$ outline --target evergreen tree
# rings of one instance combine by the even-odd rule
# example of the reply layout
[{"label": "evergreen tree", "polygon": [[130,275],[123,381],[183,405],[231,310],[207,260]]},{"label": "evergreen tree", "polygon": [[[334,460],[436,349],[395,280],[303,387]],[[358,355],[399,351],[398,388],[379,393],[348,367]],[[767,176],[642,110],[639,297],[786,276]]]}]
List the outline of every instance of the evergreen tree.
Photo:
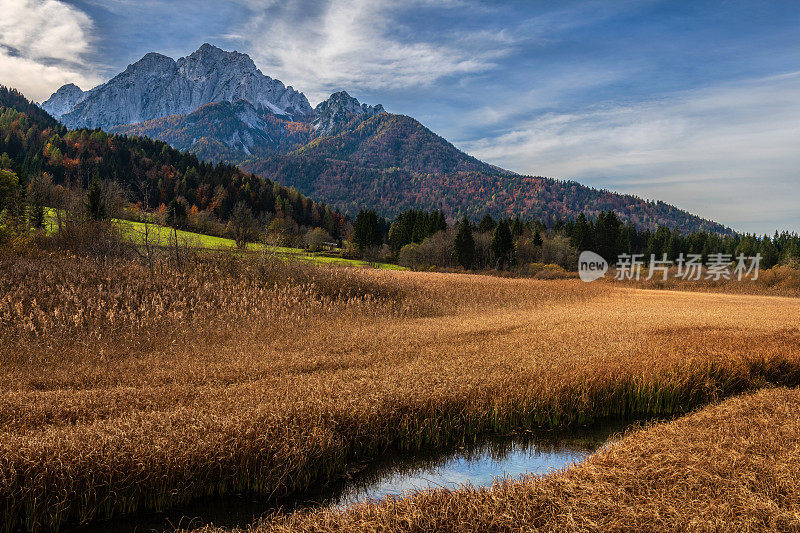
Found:
[{"label": "evergreen tree", "polygon": [[431,213],[428,222],[428,228],[426,236],[430,236],[435,234],[441,231],[447,231],[447,225],[444,214],[440,210],[436,210]]},{"label": "evergreen tree", "polygon": [[494,258],[499,268],[513,264],[514,260],[514,243],[508,222],[505,220],[501,220],[495,229],[494,235],[491,244],[491,249],[494,255]]},{"label": "evergreen tree", "polygon": [[390,227],[388,241],[390,247],[395,254],[404,246],[414,241],[415,225],[418,213],[414,210],[409,210],[397,216],[397,217]]},{"label": "evergreen tree", "polygon": [[532,240],[533,245],[539,247],[543,246],[543,240],[540,232],[538,228],[534,231],[534,232]]},{"label": "evergreen tree", "polygon": [[179,228],[185,226],[187,218],[187,210],[185,204],[177,199],[173,199],[168,206],[167,215],[167,223],[174,228]]},{"label": "evergreen tree", "polygon": [[523,232],[523,226],[519,218],[520,217],[516,217],[511,224],[511,228],[510,226],[511,231],[514,236],[518,236],[522,234]]},{"label": "evergreen tree", "polygon": [[412,211],[413,228],[412,235],[412,241],[419,244],[427,237],[429,228],[429,219],[428,214],[421,211]]},{"label": "evergreen tree", "polygon": [[582,211],[576,219],[570,238],[571,245],[579,251],[589,250],[593,247],[592,238],[592,229],[586,217]]},{"label": "evergreen tree", "polygon": [[26,197],[28,208],[28,218],[32,227],[39,228],[44,226],[45,218],[45,207],[52,184],[48,176],[44,174],[37,174],[29,183],[27,188]]},{"label": "evergreen tree", "polygon": [[88,215],[95,220],[106,220],[108,217],[106,205],[102,186],[99,180],[95,178],[92,183],[87,194],[87,198],[86,207]]},{"label": "evergreen tree", "polygon": [[0,168],[0,211],[11,206],[15,199],[18,192],[19,180],[17,176],[13,171]]},{"label": "evergreen tree", "polygon": [[495,229],[496,223],[489,213],[486,213],[484,217],[481,220],[479,224],[477,229],[479,233],[483,233],[491,231]]},{"label": "evergreen tree", "polygon": [[367,249],[381,245],[383,241],[383,234],[379,218],[374,210],[360,210],[353,224],[353,239],[354,243],[358,248],[359,252],[363,254]]},{"label": "evergreen tree", "polygon": [[671,235],[667,243],[666,250],[668,260],[675,261],[678,257],[681,252],[682,248],[681,242],[682,238],[681,234],[676,230],[674,230]]},{"label": "evergreen tree", "polygon": [[466,269],[469,269],[473,263],[475,251],[475,243],[471,226],[466,215],[458,226],[458,230],[455,239],[455,246],[456,258],[459,264]]},{"label": "evergreen tree", "polygon": [[610,262],[615,262],[617,255],[617,247],[618,235],[621,224],[619,219],[613,211],[607,211],[599,214],[594,226],[595,243],[596,252]]},{"label": "evergreen tree", "polygon": [[773,242],[769,236],[765,235],[762,240],[758,252],[762,256],[760,268],[770,268],[776,265],[778,261],[779,255]]}]

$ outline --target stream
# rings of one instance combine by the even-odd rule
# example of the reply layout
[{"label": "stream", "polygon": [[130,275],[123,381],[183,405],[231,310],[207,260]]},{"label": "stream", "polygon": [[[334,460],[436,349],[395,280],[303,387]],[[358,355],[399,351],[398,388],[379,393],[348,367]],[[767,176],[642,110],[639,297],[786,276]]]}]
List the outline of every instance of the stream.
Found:
[{"label": "stream", "polygon": [[244,527],[266,514],[318,507],[346,508],[367,500],[378,500],[387,496],[401,496],[413,491],[440,487],[455,488],[464,483],[480,486],[491,485],[497,477],[547,473],[581,461],[598,449],[616,440],[629,424],[620,421],[590,427],[567,430],[535,431],[480,438],[476,442],[451,448],[411,453],[391,453],[374,460],[354,465],[347,475],[321,488],[290,499],[268,501],[253,495],[231,495],[201,500],[165,512],[140,514],[96,523],[68,530],[74,533],[118,532],[122,533],[171,532],[180,527],[188,529],[211,525],[229,528]]}]

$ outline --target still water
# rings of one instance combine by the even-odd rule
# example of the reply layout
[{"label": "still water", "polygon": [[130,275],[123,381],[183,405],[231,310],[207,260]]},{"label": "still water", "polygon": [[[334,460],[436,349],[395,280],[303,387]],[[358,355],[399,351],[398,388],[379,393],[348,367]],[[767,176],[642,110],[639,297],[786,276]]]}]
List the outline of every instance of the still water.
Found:
[{"label": "still water", "polygon": [[615,441],[627,427],[620,422],[588,428],[565,431],[541,431],[482,438],[476,442],[448,449],[416,453],[393,453],[354,467],[346,476],[319,490],[279,502],[267,501],[256,496],[229,496],[204,500],[163,513],[146,514],[104,522],[72,530],[79,533],[122,532],[170,532],[178,528],[195,528],[212,524],[223,527],[243,527],[270,513],[310,507],[326,507],[345,508],[370,499],[377,500],[390,495],[401,496],[417,490],[442,487],[454,488],[467,482],[475,486],[491,485],[497,477],[542,474],[579,462],[601,447]]}]

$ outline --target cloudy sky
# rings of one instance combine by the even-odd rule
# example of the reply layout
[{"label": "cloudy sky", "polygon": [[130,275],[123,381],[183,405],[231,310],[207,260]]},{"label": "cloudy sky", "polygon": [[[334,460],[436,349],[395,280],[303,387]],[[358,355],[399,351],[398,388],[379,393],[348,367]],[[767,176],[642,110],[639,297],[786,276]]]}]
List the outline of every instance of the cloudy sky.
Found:
[{"label": "cloudy sky", "polygon": [[742,231],[771,232],[779,228],[800,231],[800,2],[639,0],[482,2],[470,0],[349,1],[191,0],[0,0],[0,83],[17,87],[33,100],[42,101],[63,83],[74,82],[86,89],[103,82],[151,50],[177,58],[192,52],[204,42],[250,54],[263,72],[303,91],[314,104],[340,88],[369,103],[383,103],[389,111],[411,115],[474,156],[518,172],[580,181],[589,185],[666,201]]}]

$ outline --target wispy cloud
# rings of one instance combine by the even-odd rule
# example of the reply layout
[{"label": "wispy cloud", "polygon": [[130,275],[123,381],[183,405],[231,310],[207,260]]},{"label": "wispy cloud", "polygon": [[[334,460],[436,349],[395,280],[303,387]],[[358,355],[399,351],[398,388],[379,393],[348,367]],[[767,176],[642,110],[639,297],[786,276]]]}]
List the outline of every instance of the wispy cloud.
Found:
[{"label": "wispy cloud", "polygon": [[460,143],[471,153],[488,161],[517,171],[559,178],[573,178],[591,184],[669,201],[689,210],[748,231],[771,231],[789,221],[795,230],[800,229],[800,214],[796,208],[800,194],[800,153],[797,142],[800,137],[800,71],[786,74],[673,94],[655,101],[587,108],[573,113],[547,113],[516,124],[502,135]]},{"label": "wispy cloud", "polygon": [[28,97],[38,100],[46,99],[54,87],[69,82],[81,84],[85,89],[99,81],[92,66],[83,60],[91,50],[92,21],[86,14],[74,7],[58,0],[0,0],[0,79],[1,83],[21,89]]},{"label": "wispy cloud", "polygon": [[363,2],[348,0],[330,0],[326,2],[285,2],[277,3],[245,2],[254,13],[246,27],[229,35],[244,40],[257,63],[267,71],[305,91],[313,102],[327,97],[331,90],[345,87],[351,89],[368,88],[372,90],[427,86],[444,77],[485,71],[491,68],[494,60],[507,52],[510,37],[502,33],[480,32],[448,33],[445,40],[427,39],[407,33],[401,37],[392,33],[403,29],[396,19],[399,11],[410,8],[433,9],[464,8],[464,2],[434,2],[414,0],[400,4],[386,0]]}]

